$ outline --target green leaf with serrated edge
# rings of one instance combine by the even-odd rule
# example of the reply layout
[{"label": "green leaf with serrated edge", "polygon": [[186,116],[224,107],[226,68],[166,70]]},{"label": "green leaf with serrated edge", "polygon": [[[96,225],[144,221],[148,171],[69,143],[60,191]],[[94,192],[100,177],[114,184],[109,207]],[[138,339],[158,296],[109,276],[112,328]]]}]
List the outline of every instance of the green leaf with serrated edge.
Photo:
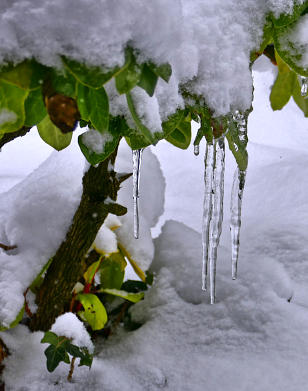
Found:
[{"label": "green leaf with serrated edge", "polygon": [[168,64],[164,64],[158,65],[151,63],[150,62],[149,66],[154,73],[159,77],[163,79],[163,80],[167,82],[169,81],[172,74],[172,69],[170,65]]},{"label": "green leaf with serrated edge", "polygon": [[142,88],[147,92],[149,96],[153,96],[158,79],[158,77],[147,64],[143,64],[140,79],[138,83],[138,86]]},{"label": "green leaf with serrated edge", "polygon": [[21,308],[13,322],[10,323],[9,327],[5,327],[0,325],[0,333],[1,331],[5,331],[7,330],[15,327],[20,323],[23,318],[25,308],[24,304],[22,308]]},{"label": "green leaf with serrated edge", "polygon": [[69,359],[65,350],[63,346],[57,347],[53,345],[50,345],[44,352],[46,356],[47,360],[47,369],[49,372],[53,372],[59,364],[62,361],[68,363],[69,363]]},{"label": "green leaf with serrated edge", "polygon": [[62,57],[62,62],[63,60],[64,65],[68,70],[76,79],[78,81],[84,85],[93,88],[99,88],[103,86],[107,82],[112,79],[115,74],[120,71],[121,67],[116,67],[110,70],[104,69],[103,67],[91,66],[77,62],[78,61],[67,59],[69,58]]},{"label": "green leaf with serrated edge", "polygon": [[108,258],[105,258],[101,264],[100,271],[100,283],[103,288],[120,289],[122,285],[124,278],[126,263],[124,256],[119,252],[111,254]]},{"label": "green leaf with serrated edge", "polygon": [[106,289],[100,289],[99,292],[106,293],[115,296],[120,297],[131,302],[136,303],[143,299],[144,298],[144,294],[143,292],[135,293],[130,293],[122,290],[105,288]]},{"label": "green leaf with serrated edge", "polygon": [[301,22],[301,18],[294,23],[285,28],[280,28],[274,29],[273,34],[275,48],[277,52],[284,62],[297,73],[303,76],[308,77],[308,64],[302,65],[303,58],[304,51],[298,48],[296,48],[295,43],[291,41],[292,33],[295,28],[296,28],[298,23]]},{"label": "green leaf with serrated edge", "polygon": [[52,69],[49,74],[49,78],[51,82],[53,90],[60,94],[74,98],[76,97],[76,85],[77,81],[76,80],[73,76],[68,70],[64,70],[60,71],[58,70]]},{"label": "green leaf with serrated edge", "polygon": [[183,149],[187,149],[190,144],[191,138],[191,126],[190,122],[183,120],[173,132],[167,137],[166,138],[167,141],[179,148]]},{"label": "green leaf with serrated edge", "polygon": [[24,103],[26,98],[28,94],[28,91],[22,89],[12,84],[7,83],[7,82],[0,80],[0,134],[12,132],[19,130],[24,125],[25,117],[25,112]]},{"label": "green leaf with serrated edge", "polygon": [[48,115],[37,125],[38,132],[41,138],[49,145],[55,149],[59,151],[65,148],[70,144],[72,136],[72,132],[67,133],[63,134],[57,126],[52,123]]},{"label": "green leaf with serrated edge", "polygon": [[295,1],[292,12],[287,14],[283,13],[276,17],[275,17],[272,13],[271,18],[275,26],[279,28],[287,26],[297,21],[296,20],[308,9],[308,4],[305,0],[302,4],[298,1]]},{"label": "green leaf with serrated edge", "polygon": [[16,65],[12,64],[1,67],[0,72],[0,80],[6,81],[8,83],[16,86],[22,89],[26,90],[30,90],[35,89],[41,86],[45,77],[48,68],[38,63],[34,60],[26,60]]},{"label": "green leaf with serrated edge", "polygon": [[44,336],[41,340],[40,342],[43,343],[49,343],[49,344],[57,346],[59,341],[59,339],[58,335],[50,331],[46,331],[48,332],[45,332]]},{"label": "green leaf with serrated edge", "polygon": [[136,125],[138,130],[142,133],[145,139],[152,144],[156,142],[157,141],[151,131],[143,124],[136,111],[132,96],[130,93],[127,93],[126,96],[128,106],[131,114]]},{"label": "green leaf with serrated edge", "polygon": [[30,92],[25,101],[25,126],[27,126],[31,127],[37,124],[42,121],[47,114],[47,113],[43,100],[42,92],[40,88],[35,90],[30,91]]},{"label": "green leaf with serrated edge", "polygon": [[81,302],[84,308],[84,311],[80,311],[78,314],[81,318],[88,322],[92,329],[93,330],[99,330],[103,328],[106,323],[108,319],[106,309],[96,295],[88,293],[81,293],[77,295],[77,300]]},{"label": "green leaf with serrated edge", "polygon": [[308,98],[306,97],[301,96],[301,90],[299,82],[297,76],[294,83],[293,94],[293,98],[298,107],[303,111],[305,117],[308,117]]},{"label": "green leaf with serrated edge", "polygon": [[271,106],[273,110],[281,110],[288,102],[292,94],[294,83],[296,79],[296,74],[292,71],[287,73],[285,72],[279,72],[276,79],[271,91],[270,98]]}]

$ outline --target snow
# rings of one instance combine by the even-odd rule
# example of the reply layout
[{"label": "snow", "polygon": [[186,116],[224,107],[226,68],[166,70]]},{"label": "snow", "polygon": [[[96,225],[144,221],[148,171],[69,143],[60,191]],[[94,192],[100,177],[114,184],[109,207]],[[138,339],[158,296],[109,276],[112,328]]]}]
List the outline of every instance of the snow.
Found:
[{"label": "snow", "polygon": [[0,112],[0,126],[6,123],[12,123],[16,122],[17,118],[17,117],[16,113],[13,112],[6,109],[2,109]]},{"label": "snow", "polygon": [[[43,333],[30,333],[24,325],[0,334],[12,353],[5,361],[6,366],[3,376],[8,391],[30,391],[83,390],[87,388],[95,391],[134,390],[138,391],[166,389],[180,391],[188,390],[243,391],[298,391],[307,389],[308,319],[308,264],[307,235],[308,205],[306,176],[308,137],[306,120],[292,100],[281,112],[272,112],[268,101],[269,89],[276,76],[268,60],[259,60],[256,68],[264,72],[254,72],[255,95],[254,110],[248,120],[249,152],[250,157],[243,200],[238,280],[231,280],[231,244],[229,228],[230,199],[235,163],[230,153],[226,150],[226,164],[224,222],[217,264],[217,305],[209,306],[209,298],[201,289],[201,239],[200,230],[202,217],[204,141],[200,145],[200,157],[193,155],[193,145],[186,151],[181,151],[162,141],[154,150],[159,158],[167,183],[162,179],[159,164],[147,148],[144,152],[141,182],[141,225],[148,233],[162,213],[158,226],[152,230],[157,237],[154,242],[155,253],[151,268],[156,274],[155,283],[145,295],[145,299],[131,308],[133,320],[144,323],[138,330],[127,332],[119,326],[116,333],[106,341],[97,339],[92,369],[75,368],[72,384],[65,381],[69,367],[63,363],[51,374],[47,373],[44,353],[45,345],[40,344]],[[122,225],[115,233],[131,224],[130,240],[136,248],[150,234],[141,232],[139,241],[133,240],[132,215],[132,186],[131,179],[123,183],[120,199],[130,210],[128,215],[120,218]],[[116,163],[116,171],[131,171],[131,152],[124,148]],[[11,204],[10,196],[0,202],[9,212]],[[0,173],[15,169],[11,166],[0,165]],[[20,144],[24,150],[28,147],[26,138]],[[166,192],[165,212],[163,212],[164,188]],[[5,159],[5,147],[0,155],[0,159]],[[30,135],[29,143],[34,143]],[[147,250],[150,255],[150,243]]]},{"label": "snow", "polygon": [[69,312],[62,315],[58,316],[50,330],[59,336],[64,336],[70,339],[73,344],[79,347],[83,347],[87,348],[90,353],[93,353],[94,347],[90,337],[87,331],[83,322],[79,320],[75,314]]},{"label": "snow", "polygon": [[[156,64],[168,63],[172,66],[173,74],[170,85],[159,82],[159,89],[156,96],[150,98],[137,87],[131,93],[143,101],[143,105],[139,106],[142,115],[154,131],[159,131],[161,121],[183,104],[182,99],[179,94],[179,86],[186,84],[192,93],[203,95],[210,108],[218,115],[226,114],[231,110],[239,109],[243,111],[249,108],[252,100],[252,82],[250,68],[250,51],[258,49],[262,39],[263,28],[267,15],[272,11],[276,16],[292,11],[294,2],[289,0],[223,0],[153,0],[147,3],[141,3],[135,0],[119,0],[115,2],[111,0],[56,0],[25,0],[21,1],[2,1],[0,8],[0,63],[12,62],[17,63],[26,58],[35,58],[45,65],[61,67],[60,57],[64,55],[90,65],[98,65],[108,69],[124,63],[124,51],[127,46],[133,47],[138,52],[138,61],[142,62],[150,60]],[[305,39],[305,30],[301,29],[301,39]]]},{"label": "snow", "polygon": [[105,144],[113,140],[112,136],[108,133],[107,132],[102,134],[94,129],[89,129],[89,131],[85,132],[82,136],[82,140],[86,147],[97,154],[101,154],[104,153],[105,149]]}]

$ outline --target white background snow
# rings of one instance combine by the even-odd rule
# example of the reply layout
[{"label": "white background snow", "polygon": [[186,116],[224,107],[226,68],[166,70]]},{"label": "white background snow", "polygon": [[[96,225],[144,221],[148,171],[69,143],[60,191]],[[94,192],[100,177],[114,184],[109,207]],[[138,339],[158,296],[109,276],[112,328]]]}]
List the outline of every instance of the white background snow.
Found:
[{"label": "white background snow", "polygon": [[[155,286],[145,295],[145,300],[134,306],[132,313],[135,320],[145,324],[136,331],[128,333],[121,329],[107,341],[96,344],[96,354],[91,371],[85,368],[76,368],[73,383],[66,383],[68,368],[64,363],[52,374],[47,373],[43,351],[46,346],[39,343],[43,333],[30,334],[22,325],[1,335],[13,353],[6,361],[4,377],[8,391],[85,390],[124,391],[128,390],[217,391],[305,391],[308,386],[308,251],[307,243],[308,199],[307,167],[308,163],[308,128],[307,121],[294,103],[290,102],[281,112],[272,112],[269,103],[269,88],[275,77],[274,69],[266,59],[259,59],[254,74],[255,95],[254,110],[249,119],[249,167],[243,205],[239,275],[237,282],[231,280],[229,227],[229,201],[235,164],[232,156],[227,152],[225,187],[225,217],[217,270],[217,304],[211,307],[207,296],[201,290],[201,226],[203,191],[203,157],[195,157],[191,147],[186,151],[181,151],[162,141],[152,150],[159,158],[166,181],[165,209],[154,232],[155,256],[151,267],[157,274]],[[32,131],[28,136],[4,147],[0,155],[0,185],[3,192],[19,182],[50,154],[51,150]],[[141,205],[145,225],[152,226],[161,212],[163,182],[152,158],[152,163],[144,163],[141,181]]]}]

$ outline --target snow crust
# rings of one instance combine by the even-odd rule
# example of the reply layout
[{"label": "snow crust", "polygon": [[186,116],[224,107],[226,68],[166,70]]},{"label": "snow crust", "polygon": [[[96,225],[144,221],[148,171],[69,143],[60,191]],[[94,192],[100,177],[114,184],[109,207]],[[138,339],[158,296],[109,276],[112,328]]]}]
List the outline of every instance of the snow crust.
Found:
[{"label": "snow crust", "polygon": [[90,353],[93,353],[94,347],[90,337],[87,331],[83,322],[79,320],[75,314],[69,312],[58,316],[50,330],[59,336],[64,336],[72,340],[73,344],[79,347],[86,347]]},{"label": "snow crust", "polygon": [[[249,62],[250,51],[257,49],[261,41],[266,15],[270,12],[277,14],[292,12],[294,1],[288,0],[167,0],[153,0],[149,3],[141,3],[135,0],[119,0],[115,2],[111,0],[53,0],[40,0],[6,1],[2,0],[0,7],[0,63],[8,61],[18,62],[26,58],[35,58],[46,65],[60,66],[60,56],[64,55],[89,64],[103,66],[108,68],[123,64],[125,47],[129,45],[140,51],[139,62],[150,59],[156,63],[169,63],[173,70],[173,76],[170,86],[160,81],[158,96],[163,97],[163,90],[169,98],[166,105],[160,104],[158,109],[151,115],[164,119],[182,103],[178,93],[178,85],[189,82],[192,93],[202,94],[216,115],[225,114],[232,109],[246,110],[250,105],[252,97],[252,84]],[[154,131],[158,128],[160,121],[155,121]]]}]

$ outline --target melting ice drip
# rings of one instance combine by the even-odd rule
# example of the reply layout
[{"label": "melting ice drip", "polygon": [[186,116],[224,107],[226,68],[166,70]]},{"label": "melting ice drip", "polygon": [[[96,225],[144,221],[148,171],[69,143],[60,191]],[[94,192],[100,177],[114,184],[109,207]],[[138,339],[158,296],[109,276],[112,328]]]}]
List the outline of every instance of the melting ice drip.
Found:
[{"label": "melting ice drip", "polygon": [[134,150],[132,151],[133,163],[133,205],[134,227],[134,235],[135,239],[139,239],[139,195],[140,179],[141,165],[143,149],[137,149],[139,150]]},{"label": "melting ice drip", "polygon": [[207,291],[207,277],[209,268],[210,294],[210,300],[211,304],[215,304],[216,288],[216,271],[217,251],[222,230],[223,212],[224,182],[225,156],[225,150],[224,137],[221,137],[212,144],[207,142],[205,157],[205,173],[204,177],[205,183],[204,208],[202,230],[202,247],[203,251],[202,262],[202,289]]},{"label": "melting ice drip", "polygon": [[301,91],[301,96],[305,98],[308,93],[308,78],[303,76],[299,76],[299,79]]},{"label": "melting ice drip", "polygon": [[[242,200],[245,183],[246,174],[246,170],[241,170],[237,167],[235,171],[232,189],[230,210],[231,214],[230,226],[232,249],[231,261],[232,275],[232,279],[236,280],[237,276],[237,269],[239,253],[240,241],[241,214],[242,206]],[[247,143],[247,117],[239,112],[236,111],[233,117],[238,126],[239,138],[240,143],[246,145]]]}]

